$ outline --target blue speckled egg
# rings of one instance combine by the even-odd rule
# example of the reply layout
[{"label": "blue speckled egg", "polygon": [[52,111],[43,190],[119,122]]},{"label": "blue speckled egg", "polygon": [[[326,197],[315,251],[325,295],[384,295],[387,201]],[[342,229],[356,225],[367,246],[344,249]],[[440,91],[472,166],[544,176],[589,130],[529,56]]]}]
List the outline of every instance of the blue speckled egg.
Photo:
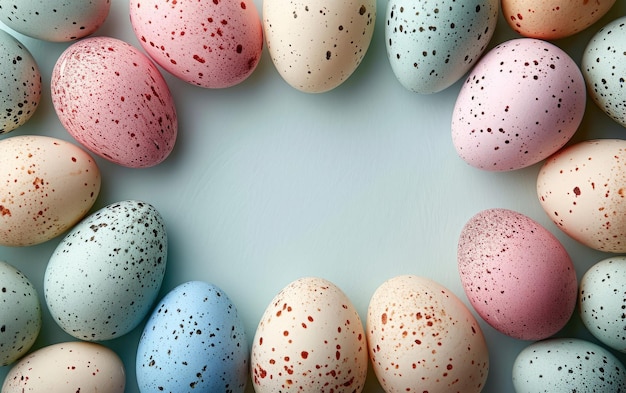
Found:
[{"label": "blue speckled egg", "polygon": [[133,330],[149,313],[157,297],[165,273],[168,245],[165,224],[157,210],[146,202],[128,200],[109,205],[90,215],[73,228],[60,243],[49,260],[44,277],[44,294],[50,313],[62,329],[76,338],[89,341],[107,340],[119,337]]},{"label": "blue speckled egg", "polygon": [[211,284],[199,281],[191,281],[180,285],[168,293],[156,307],[146,325],[139,342],[136,361],[136,373],[140,392],[244,392],[248,379],[249,351],[244,327],[235,307],[229,298],[222,290]]}]

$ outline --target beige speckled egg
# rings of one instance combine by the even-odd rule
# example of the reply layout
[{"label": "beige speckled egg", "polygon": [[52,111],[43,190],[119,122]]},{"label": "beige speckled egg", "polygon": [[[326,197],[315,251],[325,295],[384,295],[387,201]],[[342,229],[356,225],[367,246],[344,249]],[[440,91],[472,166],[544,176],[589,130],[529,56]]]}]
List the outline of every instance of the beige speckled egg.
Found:
[{"label": "beige speckled egg", "polygon": [[251,351],[251,367],[253,386],[257,393],[288,391],[321,392],[360,392],[363,388],[366,376],[368,363],[366,339],[361,319],[351,302],[343,292],[331,282],[321,278],[307,277],[292,282],[277,294],[265,311],[257,328]]},{"label": "beige speckled egg", "polygon": [[540,203],[546,213],[562,231],[581,243],[596,250],[617,253],[626,253],[626,140],[610,139],[601,139],[581,142],[564,149],[549,158],[540,170],[537,181],[537,190]]},{"label": "beige speckled egg", "polygon": [[44,136],[15,136],[0,141],[0,205],[0,244],[7,246],[26,246],[42,243],[59,235],[76,223],[89,211],[99,194],[101,182],[100,172],[93,158],[79,147],[66,141]]},{"label": "beige speckled egg", "polygon": [[366,329],[370,357],[376,375],[385,392],[480,392],[484,387],[489,367],[489,357],[487,345],[479,325],[467,307],[450,291],[436,282],[419,276],[403,275],[387,280],[374,293],[369,304]]}]

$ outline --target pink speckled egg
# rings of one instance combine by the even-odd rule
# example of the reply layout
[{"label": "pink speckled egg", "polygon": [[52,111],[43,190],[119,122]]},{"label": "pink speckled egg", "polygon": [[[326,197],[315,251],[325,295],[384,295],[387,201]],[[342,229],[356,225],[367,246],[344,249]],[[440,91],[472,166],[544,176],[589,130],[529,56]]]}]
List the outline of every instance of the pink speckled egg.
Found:
[{"label": "pink speckled egg", "polygon": [[254,2],[250,0],[231,0],[195,1],[190,0],[164,1],[152,1],[130,0],[130,16],[133,29],[142,46],[155,61],[169,72],[188,83],[207,88],[226,88],[240,83],[251,75],[260,60],[263,46],[263,32],[260,18]]},{"label": "pink speckled egg", "polygon": [[164,78],[153,63],[143,54],[128,43],[109,37],[96,37],[78,41],[65,50],[55,65],[51,83],[53,104],[60,121],[70,134],[92,152],[108,160],[123,166],[134,168],[151,167],[163,161],[171,152],[175,143],[178,125],[174,102]]},{"label": "pink speckled egg", "polygon": [[610,139],[583,141],[566,148],[551,157],[542,167],[537,177],[537,190],[539,201],[545,212],[563,232],[588,247],[605,252],[622,253],[626,252],[626,140]]},{"label": "pink speckled egg", "polygon": [[54,138],[42,136],[15,136],[0,141],[0,207],[0,244],[7,246],[27,246],[42,243],[59,235],[74,225],[89,211],[99,194],[101,182],[100,172],[94,160],[83,150],[74,144]]},{"label": "pink speckled egg", "polygon": [[487,345],[478,323],[467,307],[450,291],[434,281],[416,276],[405,275],[395,277],[382,284],[374,293],[369,303],[366,329],[370,357],[376,375],[385,392],[389,393],[412,392],[479,392],[484,388],[489,368],[489,357]]},{"label": "pink speckled egg", "polygon": [[514,338],[525,340],[539,340],[551,336],[563,328],[572,315],[577,300],[577,280],[575,270],[567,251],[553,234],[536,222],[523,214],[505,209],[488,209],[477,214],[468,221],[462,230],[458,245],[458,266],[463,288],[472,306],[483,319],[498,331]]},{"label": "pink speckled egg", "polygon": [[360,392],[364,386],[368,364],[366,337],[360,317],[348,297],[334,284],[322,278],[306,277],[292,282],[277,294],[266,309],[257,328],[251,351],[251,370],[254,389],[257,393],[288,391],[317,392]]},{"label": "pink speckled egg", "polygon": [[554,153],[568,142],[577,130],[582,120],[586,103],[586,88],[582,74],[576,63],[561,48],[544,41],[527,38],[522,38],[505,42],[495,47],[484,56],[471,72],[462,87],[457,98],[452,117],[452,140],[457,152],[461,158],[474,167],[490,171],[506,171],[519,169],[539,162]]}]

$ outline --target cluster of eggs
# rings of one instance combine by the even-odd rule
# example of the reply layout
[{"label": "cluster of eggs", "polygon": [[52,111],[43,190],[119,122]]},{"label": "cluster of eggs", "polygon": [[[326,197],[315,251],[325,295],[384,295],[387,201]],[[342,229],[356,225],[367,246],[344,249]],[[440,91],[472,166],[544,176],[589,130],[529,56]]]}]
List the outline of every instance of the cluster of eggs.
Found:
[{"label": "cluster of eggs", "polygon": [[[125,391],[124,365],[113,351],[97,343],[127,334],[148,318],[136,352],[137,383],[142,391],[243,391],[250,377],[255,391],[362,391],[370,363],[384,391],[482,391],[489,371],[488,347],[476,319],[460,299],[436,282],[417,276],[398,276],[383,283],[370,298],[365,328],[353,304],[337,286],[322,278],[307,277],[292,282],[276,295],[261,318],[250,347],[236,307],[221,288],[198,280],[181,284],[157,302],[167,263],[167,228],[157,209],[144,201],[117,201],[87,216],[100,192],[100,172],[89,152],[122,166],[145,169],[166,160],[177,138],[178,120],[170,90],[155,63],[185,82],[206,88],[228,88],[244,81],[256,69],[264,43],[281,77],[294,88],[309,93],[323,93],[340,85],[356,70],[368,49],[376,20],[376,1],[316,2],[264,0],[261,19],[252,0],[215,0],[211,2],[172,1],[161,4],[130,0],[130,21],[145,54],[127,43],[108,37],[90,37],[106,20],[110,0],[84,2],[0,1],[0,21],[23,34],[48,41],[73,42],[55,63],[51,83],[52,101],[61,123],[82,147],[42,135],[11,137],[0,140],[0,245],[30,247],[66,233],[47,264],[44,282],[45,303],[60,328],[80,341],[52,345],[28,354],[41,328],[41,305],[31,282],[10,264],[0,263],[2,311],[0,357],[2,366],[17,362],[5,379],[2,392],[56,390],[70,383],[73,390]],[[537,179],[538,200],[548,216],[568,235],[595,250],[626,253],[624,140],[587,141],[564,148],[581,124],[587,95],[609,116],[626,127],[623,57],[626,17],[604,26],[587,46],[581,69],[561,48],[546,41],[570,36],[597,22],[616,0],[556,6],[556,2],[493,0],[410,2],[389,0],[385,18],[385,42],[390,66],[402,86],[421,95],[441,92],[468,74],[455,103],[451,126],[453,145],[467,164],[486,171],[514,171],[546,160]],[[463,227],[458,244],[458,267],[465,293],[474,310],[492,327],[513,338],[536,341],[519,354],[512,375],[517,392],[577,386],[579,390],[626,389],[626,369],[608,350],[583,340],[549,339],[569,321],[577,303],[584,324],[600,341],[615,350],[625,352],[623,328],[626,258],[614,257],[597,264],[578,283],[571,259],[555,236],[525,215],[502,208],[480,211]],[[41,75],[30,52],[10,34],[0,30],[2,99],[0,133],[8,133],[25,123],[36,110],[42,93]],[[495,28],[500,6],[507,21],[523,38],[504,42],[484,54]]]}]

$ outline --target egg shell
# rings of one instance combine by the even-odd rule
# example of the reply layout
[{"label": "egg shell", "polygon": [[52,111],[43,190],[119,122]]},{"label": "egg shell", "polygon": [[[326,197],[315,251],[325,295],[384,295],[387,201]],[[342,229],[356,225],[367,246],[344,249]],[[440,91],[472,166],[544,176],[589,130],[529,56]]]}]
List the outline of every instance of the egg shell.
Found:
[{"label": "egg shell", "polygon": [[5,366],[14,362],[27,352],[31,348],[39,334],[42,325],[41,316],[41,307],[37,292],[30,280],[20,271],[8,263],[0,261],[0,302],[1,306],[0,311],[0,366]]},{"label": "egg shell", "polygon": [[507,171],[519,169],[538,163],[557,151],[567,143],[575,133],[582,120],[586,103],[585,83],[581,71],[569,55],[555,45],[536,39],[523,38],[507,41],[490,50],[475,66],[462,86],[453,109],[452,124],[452,138],[455,149],[461,158],[474,167],[490,171]]},{"label": "egg shell", "polygon": [[607,350],[597,344],[574,338],[554,338],[531,344],[520,352],[514,362],[512,373],[513,385],[517,393],[546,392],[554,393],[559,392],[622,392],[626,387],[626,370],[619,360]]},{"label": "egg shell", "polygon": [[290,86],[307,93],[319,93],[332,90],[347,80],[359,66],[366,53],[371,41],[374,29],[376,14],[376,0],[365,0],[361,1],[349,0],[344,1],[322,0],[307,1],[299,0],[292,1],[287,4],[281,0],[263,0],[263,25],[267,47],[274,65],[281,76]]},{"label": "egg shell", "polygon": [[55,392],[73,392],[123,393],[126,383],[125,368],[120,358],[114,351],[100,344],[83,342],[64,342],[41,348],[21,359],[7,374],[2,387],[2,393]]},{"label": "egg shell", "polygon": [[160,163],[172,152],[177,135],[178,124],[176,112],[172,96],[164,78],[147,56],[128,43],[109,37],[95,37],[81,40],[73,44],[64,51],[54,66],[51,83],[53,104],[60,121],[70,134],[92,152],[110,161],[126,167],[137,168],[151,167]]},{"label": "egg shell", "polygon": [[501,5],[504,18],[512,29],[523,36],[548,40],[554,40],[571,36],[587,28],[604,16],[617,0],[594,0],[570,1],[548,0],[502,0]]},{"label": "egg shell", "polygon": [[67,42],[88,36],[96,31],[106,21],[110,8],[110,0],[2,0],[0,7],[0,20],[11,28],[20,33],[38,39],[54,42]]},{"label": "egg shell", "polygon": [[230,0],[198,1],[182,0],[160,3],[130,0],[130,16],[133,29],[145,51],[164,69],[186,82],[206,88],[227,88],[241,83],[251,75],[260,61],[263,45],[263,32],[260,17],[254,2],[250,0]]},{"label": "egg shell", "polygon": [[626,15],[613,21],[605,26],[596,33],[587,45],[584,51],[581,66],[587,85],[589,95],[598,107],[611,118],[626,128],[626,65],[624,53],[626,53]]},{"label": "egg shell", "polygon": [[0,135],[14,130],[28,121],[35,112],[39,104],[41,96],[41,74],[35,59],[24,45],[8,33],[0,29],[0,80],[2,84],[0,91]]},{"label": "egg shell", "polygon": [[316,277],[304,277],[290,283],[277,294],[266,309],[256,330],[251,352],[251,369],[253,385],[256,393],[275,392],[292,390],[312,392],[359,392],[363,389],[367,372],[368,360],[366,337],[360,317],[349,299],[336,285],[325,279]]},{"label": "egg shell", "polygon": [[419,276],[404,275],[391,278],[378,287],[369,303],[366,329],[370,357],[376,375],[385,392],[427,391],[432,392],[479,392],[484,388],[489,368],[489,354],[485,339],[476,319],[456,295],[438,283]]},{"label": "egg shell", "polygon": [[563,232],[588,247],[605,252],[621,253],[626,252],[626,141],[615,139],[600,139],[580,142],[563,149],[553,156],[542,166],[537,179],[537,192],[540,204],[546,213]]},{"label": "egg shell", "polygon": [[119,337],[133,330],[148,315],[157,296],[165,273],[168,246],[166,229],[162,218],[154,207],[142,201],[126,200],[106,206],[84,219],[71,230],[59,244],[53,253],[47,265],[44,278],[44,295],[51,315],[63,330],[74,337],[88,341],[108,340]]},{"label": "egg shell", "polygon": [[69,142],[50,137],[33,135],[7,137],[0,141],[0,215],[0,244],[6,246],[28,246],[45,242],[63,233],[85,216],[95,202],[100,190],[101,181],[100,172],[93,158],[79,147]]},{"label": "egg shell", "polygon": [[407,89],[418,93],[429,94],[444,90],[463,77],[485,50],[495,30],[498,17],[499,0],[477,0],[458,2],[451,0],[441,0],[433,2],[420,2],[401,0],[390,0],[387,4],[385,32],[387,55],[393,72],[400,83]]},{"label": "egg shell", "polygon": [[166,295],[152,313],[140,339],[137,352],[136,369],[138,384],[141,392],[244,392],[249,374],[249,349],[243,324],[234,305],[224,291],[214,285],[199,281],[190,281],[176,287]]},{"label": "egg shell", "polygon": [[577,298],[577,279],[574,266],[566,250],[554,235],[535,221],[520,213],[506,209],[488,209],[478,213],[469,220],[462,229],[458,244],[458,267],[463,288],[472,306],[483,319],[498,331],[514,338],[525,340],[537,340],[550,337],[564,327],[573,313]]}]

